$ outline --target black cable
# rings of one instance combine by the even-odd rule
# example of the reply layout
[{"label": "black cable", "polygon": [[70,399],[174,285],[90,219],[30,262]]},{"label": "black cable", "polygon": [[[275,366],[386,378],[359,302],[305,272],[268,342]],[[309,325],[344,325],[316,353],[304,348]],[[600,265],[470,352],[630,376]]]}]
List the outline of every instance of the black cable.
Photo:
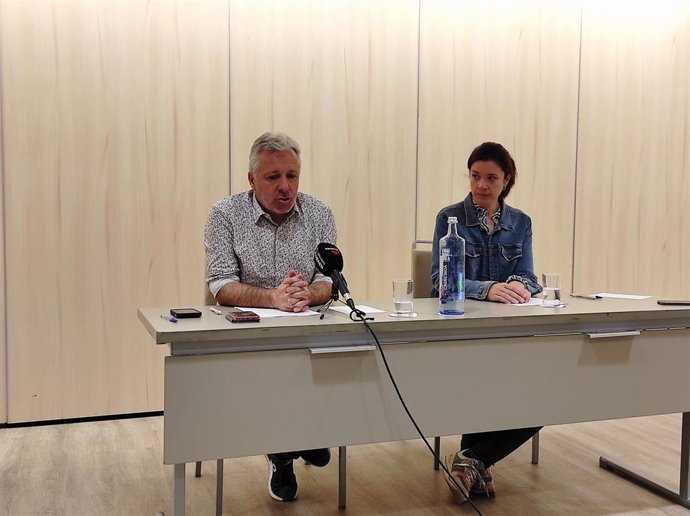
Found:
[{"label": "black cable", "polygon": [[430,445],[408,408],[402,396],[391,371],[386,357],[381,345],[375,333],[366,321],[374,319],[365,317],[365,313],[359,310],[355,310],[350,312],[350,318],[354,321],[358,320],[363,323],[374,339],[383,360],[388,375],[400,401],[408,417],[414,426],[417,432],[428,449],[447,475],[453,482],[479,516],[483,516],[481,512],[468,496],[463,491],[455,478],[451,474],[443,462]]}]

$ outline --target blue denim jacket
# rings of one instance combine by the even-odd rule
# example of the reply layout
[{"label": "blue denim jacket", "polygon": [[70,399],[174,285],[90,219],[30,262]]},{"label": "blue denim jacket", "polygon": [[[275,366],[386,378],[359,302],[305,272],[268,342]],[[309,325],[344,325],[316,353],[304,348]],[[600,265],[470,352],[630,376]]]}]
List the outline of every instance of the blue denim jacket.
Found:
[{"label": "blue denim jacket", "polygon": [[490,287],[497,282],[504,282],[509,278],[521,280],[525,286],[533,295],[542,291],[533,270],[532,238],[531,219],[524,212],[502,203],[499,223],[491,236],[481,226],[471,195],[469,194],[464,200],[456,204],[443,208],[437,215],[432,248],[432,297],[438,297],[439,265],[439,239],[445,236],[448,230],[448,217],[455,216],[458,220],[458,233],[465,241],[466,298],[485,300]]}]

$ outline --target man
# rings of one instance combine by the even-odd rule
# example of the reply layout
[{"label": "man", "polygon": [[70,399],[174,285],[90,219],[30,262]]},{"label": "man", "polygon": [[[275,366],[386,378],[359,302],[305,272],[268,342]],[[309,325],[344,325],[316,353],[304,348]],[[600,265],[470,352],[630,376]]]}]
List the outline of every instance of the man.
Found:
[{"label": "man", "polygon": [[[332,212],[325,204],[313,197],[298,191],[301,165],[299,144],[283,133],[263,133],[253,144],[250,152],[248,179],[251,190],[223,198],[211,208],[205,230],[205,244],[207,260],[207,283],[217,302],[222,305],[252,307],[268,307],[290,312],[302,312],[310,306],[324,303],[330,298],[332,285],[330,279],[317,272],[313,256],[319,242],[335,243],[337,235]],[[293,459],[301,457],[311,464],[322,467],[330,461],[330,449],[318,449],[267,455],[269,470],[269,494],[276,500],[291,501],[296,498],[297,484],[293,469]]]}]

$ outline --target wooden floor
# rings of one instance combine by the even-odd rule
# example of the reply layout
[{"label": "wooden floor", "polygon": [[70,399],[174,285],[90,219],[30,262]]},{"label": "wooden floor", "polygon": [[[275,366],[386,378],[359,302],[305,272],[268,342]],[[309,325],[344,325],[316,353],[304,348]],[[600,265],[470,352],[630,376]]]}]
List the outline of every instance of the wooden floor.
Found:
[{"label": "wooden floor", "polygon": [[[162,465],[162,418],[136,419],[38,427],[0,429],[0,515],[45,515],[94,516],[171,514],[172,467]],[[484,515],[623,514],[690,514],[686,510],[629,483],[597,467],[601,453],[676,490],[678,486],[678,460],[680,448],[680,415],[671,415],[544,428],[542,432],[540,465],[531,465],[529,443],[495,467],[497,498],[476,500]],[[453,506],[441,472],[432,470],[432,461],[420,440],[348,448],[348,508],[344,511],[337,510],[337,455],[325,469],[296,464],[300,495],[296,502],[287,504],[273,501],[266,492],[266,463],[263,456],[225,460],[224,496],[225,514],[250,515],[264,514],[299,515],[441,515],[474,514],[469,506]],[[215,515],[215,462],[205,462],[202,478],[193,478],[193,465],[187,467],[187,515]],[[456,451],[458,437],[449,437],[442,440],[443,453]]]}]

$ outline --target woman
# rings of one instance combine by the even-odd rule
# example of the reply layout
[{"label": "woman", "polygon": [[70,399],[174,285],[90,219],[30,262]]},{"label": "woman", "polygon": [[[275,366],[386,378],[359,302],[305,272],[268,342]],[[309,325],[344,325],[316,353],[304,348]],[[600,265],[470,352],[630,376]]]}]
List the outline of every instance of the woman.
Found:
[{"label": "woman", "polygon": [[[467,298],[504,303],[524,303],[541,290],[533,270],[531,219],[523,212],[507,205],[504,200],[515,183],[517,173],[514,160],[501,144],[486,141],[474,149],[468,160],[470,192],[463,201],[442,209],[437,216],[433,244],[432,272],[433,296],[438,296],[439,266],[438,240],[447,234],[449,216],[458,217],[458,234],[465,239],[466,250],[465,263],[466,270],[465,293]],[[470,493],[492,496],[496,493],[490,469],[494,464],[511,453],[539,431],[539,427],[462,435],[460,452],[446,458],[446,465],[461,489],[450,478],[446,479],[457,503],[463,503]]]}]

